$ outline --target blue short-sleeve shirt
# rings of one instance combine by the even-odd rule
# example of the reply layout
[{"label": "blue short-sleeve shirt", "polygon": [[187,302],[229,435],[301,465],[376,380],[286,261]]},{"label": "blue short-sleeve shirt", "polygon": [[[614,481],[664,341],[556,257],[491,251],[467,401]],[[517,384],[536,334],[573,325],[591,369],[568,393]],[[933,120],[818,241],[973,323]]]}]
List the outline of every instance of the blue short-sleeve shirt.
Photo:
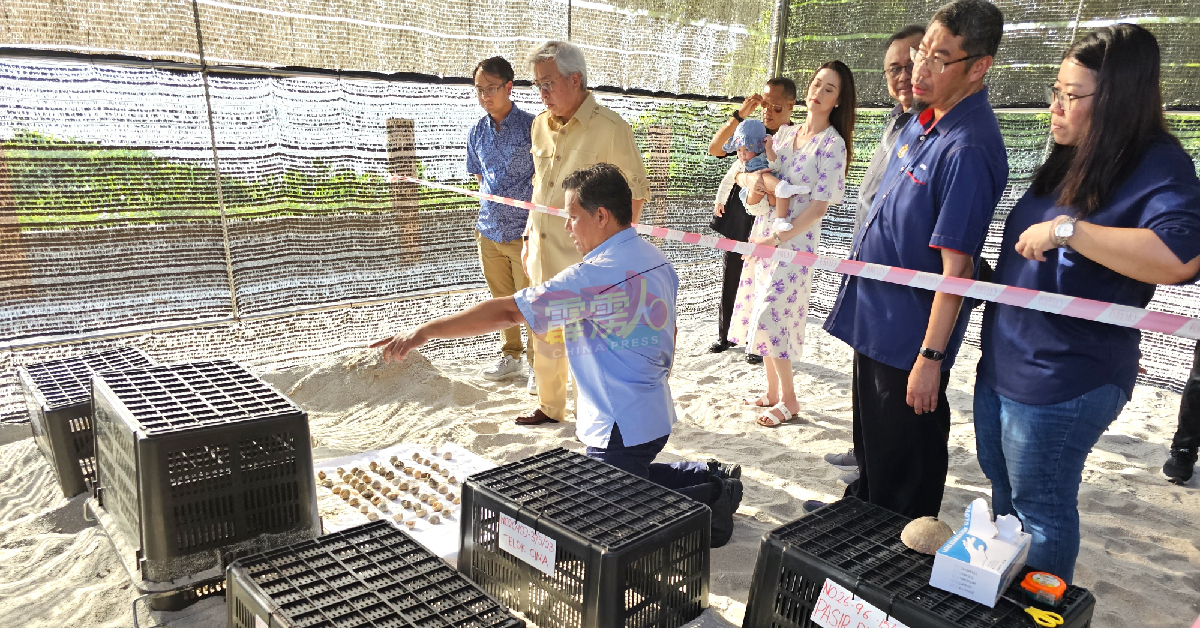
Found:
[{"label": "blue short-sleeve shirt", "polygon": [[[521,290],[513,296],[528,325],[541,336],[559,328],[563,344],[557,345],[566,355],[579,390],[576,435],[587,446],[607,448],[613,424],[619,425],[624,444],[631,447],[669,435],[676,418],[672,395],[667,381],[674,355],[675,311],[678,277],[672,265],[657,247],[641,239],[630,227],[614,235],[584,257],[582,262],[571,266],[542,285]],[[539,352],[548,345],[539,343]]]},{"label": "blue short-sleeve shirt", "polygon": [[[531,130],[534,116],[515,106],[499,125],[489,115],[485,115],[469,130],[467,146],[467,170],[469,174],[481,175],[480,191],[525,201],[532,199],[534,166],[531,152]],[[483,236],[500,243],[515,240],[523,234],[528,214],[525,210],[487,200],[480,200],[480,211],[476,227]]]},{"label": "blue short-sleeve shirt", "polygon": [[[1116,385],[1131,397],[1138,370],[1140,330],[996,303],[987,303],[981,330],[982,351],[977,379],[1008,399],[1031,405],[1062,403],[1108,384]],[[1183,263],[1200,256],[1200,181],[1191,158],[1169,137],[1152,142],[1143,158],[1100,211],[1081,220],[1094,224],[1122,228],[1144,228],[1152,230]],[[1025,229],[1063,214],[1075,215],[1074,211],[1057,205],[1058,193],[1037,197],[1030,191],[1017,203],[1007,219],[1000,256],[993,281],[997,283],[1144,308],[1154,295],[1155,286],[1121,275],[1066,247],[1045,252],[1045,262],[1027,260],[1015,251],[1015,244]]]},{"label": "blue short-sleeve shirt", "polygon": [[[931,109],[910,119],[897,138],[880,189],[863,225],[855,235],[850,259],[940,274],[943,270],[942,247],[973,256],[976,268],[996,204],[1002,196],[1008,177],[1007,157],[999,126],[984,89],[963,99],[939,120],[933,122]],[[898,369],[910,370],[925,337],[934,295],[932,291],[847,275],[824,328],[870,358]],[[942,370],[951,369],[967,325],[971,301],[966,299],[945,351]]]}]

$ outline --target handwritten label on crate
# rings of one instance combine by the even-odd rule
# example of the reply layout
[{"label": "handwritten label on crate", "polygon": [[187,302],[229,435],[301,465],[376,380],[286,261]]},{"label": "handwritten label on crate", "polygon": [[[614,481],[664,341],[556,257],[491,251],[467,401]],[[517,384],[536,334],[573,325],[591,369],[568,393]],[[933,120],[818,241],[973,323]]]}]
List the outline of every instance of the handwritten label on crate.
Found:
[{"label": "handwritten label on crate", "polygon": [[268,623],[255,613],[255,628],[269,628]]},{"label": "handwritten label on crate", "polygon": [[521,523],[511,517],[502,513],[499,516],[499,542],[500,548],[548,575],[553,576],[555,572],[556,547],[557,542],[553,539],[534,530],[529,526]]},{"label": "handwritten label on crate", "polygon": [[826,579],[820,594],[815,603],[810,620],[823,628],[908,628],[906,625],[888,616],[882,611],[858,597],[853,596],[851,592],[830,579]]}]

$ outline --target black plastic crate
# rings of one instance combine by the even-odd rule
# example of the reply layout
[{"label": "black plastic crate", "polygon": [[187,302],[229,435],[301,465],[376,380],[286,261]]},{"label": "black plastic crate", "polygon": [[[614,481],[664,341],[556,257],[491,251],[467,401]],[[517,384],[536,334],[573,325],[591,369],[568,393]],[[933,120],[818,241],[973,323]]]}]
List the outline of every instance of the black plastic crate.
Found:
[{"label": "black plastic crate", "polygon": [[[816,626],[809,618],[827,577],[911,628],[1027,628],[1035,625],[1023,607],[1001,598],[994,609],[929,585],[934,557],[906,548],[899,536],[911,519],[850,497],[817,510],[811,514],[768,533],[763,538],[742,628],[807,628]],[[1089,626],[1096,598],[1084,588],[1070,586],[1060,609],[1053,609],[1065,619],[1061,628],[1083,628]],[[1007,591],[1008,598],[1026,600],[1018,584],[1022,576]]]},{"label": "black plastic crate", "polygon": [[411,537],[385,521],[377,521],[311,540],[240,559],[228,567],[226,584],[228,628],[490,628],[524,628],[525,624],[481,589]]},{"label": "black plastic crate", "polygon": [[[560,448],[470,476],[463,485],[459,569],[507,606],[520,611],[542,628],[675,628],[697,617],[708,605],[711,513],[708,507],[675,492],[601,462]],[[500,548],[499,515],[507,515],[556,541],[554,576],[550,576]]]},{"label": "black plastic crate", "polygon": [[55,473],[64,496],[72,497],[86,491],[89,483],[95,481],[95,463],[91,397],[91,376],[100,371],[117,371],[151,366],[152,362],[137,349],[124,348],[24,366],[18,370],[35,440]]},{"label": "black plastic crate", "polygon": [[213,572],[218,578],[227,563],[240,556],[312,538],[320,532],[307,414],[241,366],[229,361],[213,361],[98,374],[93,380],[98,486],[95,496],[106,530],[134,579],[158,584]]}]

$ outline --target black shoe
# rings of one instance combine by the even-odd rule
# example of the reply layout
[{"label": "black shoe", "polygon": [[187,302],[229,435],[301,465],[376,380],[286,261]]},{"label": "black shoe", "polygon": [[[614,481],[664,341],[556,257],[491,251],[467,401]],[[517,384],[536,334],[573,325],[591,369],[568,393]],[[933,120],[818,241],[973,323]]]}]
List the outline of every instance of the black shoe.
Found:
[{"label": "black shoe", "polygon": [[707,461],[709,475],[719,479],[740,479],[742,469],[739,464],[734,464],[722,463],[714,459],[711,459]]},{"label": "black shoe", "polygon": [[736,345],[726,340],[720,340],[713,343],[709,348],[709,353],[721,353]]},{"label": "black shoe", "polygon": [[715,480],[721,484],[721,490],[716,500],[711,506],[712,512],[711,535],[710,547],[717,548],[726,545],[732,538],[734,524],[733,516],[740,504],[743,492],[742,485],[738,479],[734,478]]},{"label": "black shoe", "polygon": [[747,353],[745,357],[745,361],[749,364],[754,365],[758,365],[762,364],[764,360],[762,356],[755,354]]},{"label": "black shoe", "polygon": [[1193,469],[1198,459],[1198,448],[1178,448],[1172,447],[1170,451],[1170,457],[1161,470],[1171,483],[1182,484],[1188,482],[1193,474]]},{"label": "black shoe", "polygon": [[808,500],[803,502],[801,506],[804,513],[809,514],[828,505],[828,503],[817,500]]}]

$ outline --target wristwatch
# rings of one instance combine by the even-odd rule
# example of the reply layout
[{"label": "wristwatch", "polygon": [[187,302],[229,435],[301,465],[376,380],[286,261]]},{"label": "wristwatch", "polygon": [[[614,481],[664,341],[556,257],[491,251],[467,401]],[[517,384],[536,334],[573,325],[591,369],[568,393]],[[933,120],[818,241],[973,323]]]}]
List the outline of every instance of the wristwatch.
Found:
[{"label": "wristwatch", "polygon": [[734,110],[731,116],[733,119],[740,123],[740,122],[744,121],[744,119],[737,110]]},{"label": "wristwatch", "polygon": [[1068,246],[1068,240],[1073,236],[1077,217],[1069,217],[1054,226],[1053,231],[1053,241],[1056,247],[1062,248]]},{"label": "wristwatch", "polygon": [[942,361],[946,356],[944,352],[925,347],[922,347],[918,352],[920,356],[932,361]]}]

